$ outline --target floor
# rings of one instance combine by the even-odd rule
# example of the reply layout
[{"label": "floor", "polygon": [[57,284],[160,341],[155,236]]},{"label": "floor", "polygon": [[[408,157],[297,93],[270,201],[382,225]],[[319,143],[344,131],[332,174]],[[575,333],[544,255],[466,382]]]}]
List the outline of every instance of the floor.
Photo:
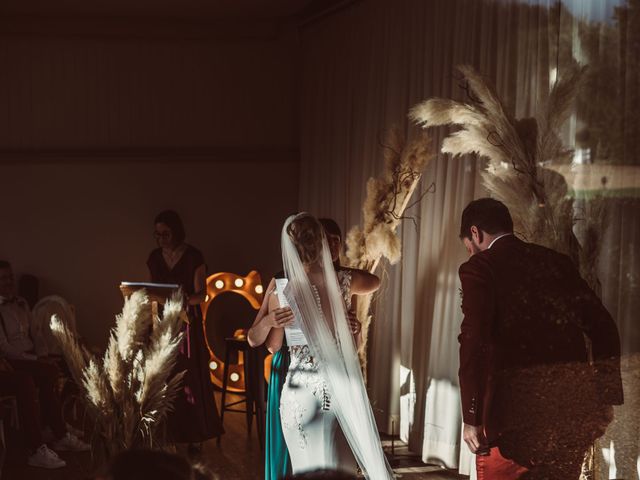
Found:
[{"label": "floor", "polygon": [[[204,443],[202,453],[198,459],[208,466],[222,480],[263,479],[263,458],[254,427],[251,435],[247,435],[245,414],[226,412],[224,420],[226,432],[219,445],[215,440]],[[85,480],[94,478],[90,453],[65,453],[61,455],[67,463],[67,467],[52,471],[24,466],[26,462],[26,453],[9,450],[1,480]],[[411,455],[404,446],[396,441],[394,447],[396,461],[391,460],[398,477],[404,480],[445,480],[466,478],[438,467],[423,464],[418,457]],[[391,453],[391,439],[383,439],[384,450]]]}]

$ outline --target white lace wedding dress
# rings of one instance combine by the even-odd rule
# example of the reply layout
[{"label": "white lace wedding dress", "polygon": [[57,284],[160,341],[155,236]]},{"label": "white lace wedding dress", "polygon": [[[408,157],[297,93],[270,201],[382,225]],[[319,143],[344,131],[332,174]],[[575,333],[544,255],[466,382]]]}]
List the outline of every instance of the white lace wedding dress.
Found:
[{"label": "white lace wedding dress", "polygon": [[[357,464],[349,446],[338,424],[331,402],[331,393],[326,381],[318,371],[318,363],[311,354],[308,344],[289,347],[291,361],[282,392],[280,408],[283,433],[289,451],[294,474],[319,469],[336,469],[356,474]],[[351,273],[347,270],[338,270],[337,275],[340,289],[348,312],[351,305]],[[320,301],[315,288],[313,289],[320,310]]]}]

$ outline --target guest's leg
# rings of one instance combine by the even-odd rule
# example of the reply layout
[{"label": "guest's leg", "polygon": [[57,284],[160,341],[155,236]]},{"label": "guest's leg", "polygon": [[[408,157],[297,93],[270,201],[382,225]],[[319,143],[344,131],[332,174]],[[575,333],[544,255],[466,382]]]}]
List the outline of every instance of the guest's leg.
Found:
[{"label": "guest's leg", "polygon": [[13,372],[4,372],[0,373],[0,395],[10,395],[16,398],[19,420],[21,427],[26,434],[28,443],[30,448],[35,450],[42,444],[40,416],[36,386],[31,376],[27,373],[15,371]]},{"label": "guest's leg", "polygon": [[28,373],[32,378],[38,388],[40,403],[45,421],[51,428],[56,438],[60,438],[64,436],[66,432],[66,427],[62,415],[62,407],[57,385],[60,373],[57,367],[48,363],[40,361],[12,361],[11,363],[15,370]]},{"label": "guest's leg", "polygon": [[268,389],[268,394],[266,418],[265,453],[265,480],[277,480],[285,477],[291,474],[291,467],[289,458],[289,454],[282,431],[282,425],[280,415],[280,399],[285,377],[288,367],[288,358],[283,349],[274,353],[272,359],[272,365],[270,379]]}]

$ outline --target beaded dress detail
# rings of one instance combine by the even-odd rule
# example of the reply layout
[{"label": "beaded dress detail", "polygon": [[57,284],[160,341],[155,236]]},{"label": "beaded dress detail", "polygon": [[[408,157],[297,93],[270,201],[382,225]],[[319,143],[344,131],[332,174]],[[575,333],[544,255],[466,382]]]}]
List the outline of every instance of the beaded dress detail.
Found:
[{"label": "beaded dress detail", "polygon": [[[324,379],[318,371],[318,365],[311,352],[308,345],[289,346],[291,360],[281,398],[280,408],[283,431],[290,452],[294,473],[317,468],[326,468],[339,464],[338,457],[342,456],[338,450],[340,444],[347,442],[333,441],[327,437],[336,436],[337,422],[331,408],[331,393]],[[351,271],[340,269],[337,273],[338,282],[347,311],[351,308]],[[313,291],[320,314],[322,315],[319,293],[316,287],[312,286]]]}]

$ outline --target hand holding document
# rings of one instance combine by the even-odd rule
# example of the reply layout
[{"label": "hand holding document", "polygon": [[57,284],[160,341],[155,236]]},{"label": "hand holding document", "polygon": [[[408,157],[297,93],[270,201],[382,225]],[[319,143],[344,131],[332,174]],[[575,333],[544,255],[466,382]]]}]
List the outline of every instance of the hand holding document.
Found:
[{"label": "hand holding document", "polygon": [[[285,333],[287,344],[288,346],[307,345],[307,341],[300,327],[299,319],[296,318],[294,325],[285,328]],[[276,294],[281,308],[290,306],[284,294],[284,290],[289,280],[285,278],[278,278],[275,280],[276,286]]]}]

